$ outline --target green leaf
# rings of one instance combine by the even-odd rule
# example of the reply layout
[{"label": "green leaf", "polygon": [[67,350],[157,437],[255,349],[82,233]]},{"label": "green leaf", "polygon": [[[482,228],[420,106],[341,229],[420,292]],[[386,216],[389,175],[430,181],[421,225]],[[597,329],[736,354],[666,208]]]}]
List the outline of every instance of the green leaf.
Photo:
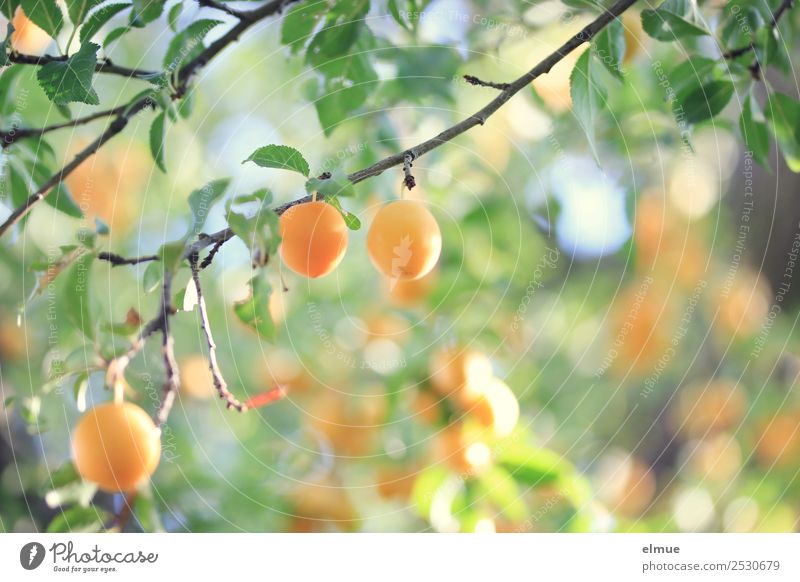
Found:
[{"label": "green leaf", "polygon": [[289,45],[292,53],[297,53],[307,42],[317,25],[322,16],[328,8],[327,3],[319,0],[310,0],[296,5],[290,10],[286,14],[283,19],[281,30],[281,44]]},{"label": "green leaf", "polygon": [[595,125],[598,112],[606,105],[606,91],[593,72],[592,51],[585,51],[579,58],[570,76],[570,88],[573,111],[583,129],[595,158],[599,161],[598,153],[595,141]]},{"label": "green leaf", "polygon": [[0,45],[0,67],[4,67],[9,64],[8,53],[10,47],[10,43],[12,35],[14,30],[13,26],[10,21],[7,25],[7,31],[6,36],[3,41]]},{"label": "green leaf", "polygon": [[167,0],[133,0],[133,6],[129,20],[130,25],[134,27],[141,28],[159,18],[163,12]]},{"label": "green leaf", "polygon": [[47,527],[47,533],[94,533],[104,531],[104,525],[111,517],[109,513],[95,506],[84,507],[76,506],[68,508],[56,515]]},{"label": "green leaf", "polygon": [[243,163],[251,161],[264,168],[272,168],[292,170],[298,172],[307,177],[310,173],[309,166],[307,162],[299,151],[288,146],[280,145],[268,145],[255,150]]},{"label": "green leaf", "polygon": [[516,481],[529,487],[536,487],[552,483],[559,479],[565,471],[571,470],[571,466],[557,454],[549,450],[537,448],[524,444],[514,446],[505,450],[498,460],[498,464],[509,472]]},{"label": "green leaf", "polygon": [[397,0],[389,0],[388,4],[388,8],[390,13],[395,21],[401,26],[405,29],[410,31],[411,27],[404,17],[402,15],[400,10],[398,6]]},{"label": "green leaf", "polygon": [[721,112],[730,100],[734,92],[734,86],[732,82],[721,80],[714,80],[698,86],[690,87],[676,96],[676,115],[680,116],[681,111],[687,123],[694,124],[710,119]]},{"label": "green leaf", "polygon": [[771,94],[765,109],[765,114],[772,132],[775,136],[780,147],[781,152],[789,168],[794,172],[800,172],[800,140],[798,134],[800,123],[800,103],[785,94],[776,92]]},{"label": "green leaf", "polygon": [[155,290],[161,283],[163,276],[163,267],[157,262],[150,262],[145,269],[143,274],[142,285],[145,293],[149,293]]},{"label": "green leaf", "polygon": [[[64,182],[61,182],[52,189],[43,200],[50,206],[74,218],[80,218],[83,216],[81,210],[75,202]],[[41,155],[25,162],[32,181],[30,191],[37,190],[50,179],[53,173],[44,163],[39,160],[43,157]]]},{"label": "green leaf", "polygon": [[77,26],[83,23],[90,10],[104,1],[105,0],[65,0],[69,16],[73,25]]},{"label": "green leaf", "polygon": [[711,79],[711,74],[718,61],[709,58],[697,56],[693,56],[681,62],[668,73],[668,77],[671,88],[675,95],[685,93],[690,87],[694,88],[700,85],[705,81]]},{"label": "green leaf", "polygon": [[234,212],[231,207],[235,200],[229,200],[226,208],[228,223],[235,235],[245,243],[251,251],[251,259],[254,266],[262,266],[266,264],[270,255],[274,254],[280,242],[278,215],[266,206],[271,202],[271,195],[263,200],[254,216],[250,217]]},{"label": "green leaf", "polygon": [[592,47],[597,57],[614,77],[621,81],[624,80],[622,66],[626,48],[626,44],[624,30],[621,20],[615,19],[600,32],[595,38],[592,44]]},{"label": "green leaf", "polygon": [[0,0],[0,12],[10,21],[12,20],[15,13],[16,9],[20,4],[19,0]]},{"label": "green leaf", "polygon": [[356,42],[362,31],[366,29],[365,18],[369,10],[370,0],[354,0],[350,2],[338,2],[333,4],[325,19],[325,24],[321,31],[315,35],[309,44],[306,55],[307,61],[314,66],[322,66],[336,58],[351,53],[351,49]]},{"label": "green leaf", "polygon": [[709,35],[709,31],[697,25],[689,19],[692,9],[691,0],[666,0],[656,9],[646,9],[642,11],[641,18],[644,30],[653,38],[663,41],[671,41],[678,38]]},{"label": "green leaf", "polygon": [[50,100],[59,104],[74,102],[80,102],[92,105],[99,105],[99,99],[91,84],[93,78],[97,59],[96,54],[100,47],[93,43],[84,43],[77,52],[65,61],[55,61],[47,63],[39,69],[37,76],[40,85]]},{"label": "green leaf", "polygon": [[326,198],[326,201],[337,209],[342,216],[347,226],[350,230],[359,230],[361,227],[361,222],[356,215],[344,209],[336,196],[329,197],[331,198]]},{"label": "green leaf", "polygon": [[103,47],[106,48],[115,41],[131,30],[131,26],[122,26],[112,30],[106,37],[103,42]]},{"label": "green leaf", "polygon": [[60,303],[68,320],[88,338],[94,338],[94,331],[93,320],[90,307],[89,290],[89,278],[92,265],[95,257],[93,253],[87,251],[77,258],[70,267],[66,274],[60,296]]},{"label": "green leaf", "polygon": [[132,5],[128,3],[119,3],[104,6],[91,14],[81,28],[79,38],[82,43],[92,39],[102,28],[106,24],[117,14]]},{"label": "green leaf", "polygon": [[149,141],[151,153],[154,160],[161,171],[167,173],[165,162],[165,142],[166,138],[165,115],[163,111],[156,116],[151,125],[149,135]]},{"label": "green leaf", "polygon": [[159,257],[162,268],[167,271],[173,273],[179,268],[183,260],[186,247],[186,239],[181,239],[162,245],[159,249],[157,253]]},{"label": "green leaf", "polygon": [[743,105],[740,120],[740,128],[743,140],[757,162],[764,167],[769,167],[769,154],[770,148],[768,128],[763,115],[751,91],[745,99]]},{"label": "green leaf", "polygon": [[191,61],[194,58],[204,49],[203,40],[208,33],[214,28],[222,23],[223,21],[207,19],[202,19],[192,23],[186,28],[174,36],[170,42],[164,57],[163,66],[168,72],[177,72],[183,63]]},{"label": "green leaf", "polygon": [[24,11],[26,16],[51,36],[55,38],[61,30],[63,26],[63,13],[55,0],[21,0],[20,4]]},{"label": "green leaf", "polygon": [[164,532],[165,529],[158,511],[150,482],[139,489],[139,491],[134,502],[134,509],[137,519],[141,525],[144,532],[151,533],[157,533]]},{"label": "green leaf", "polygon": [[355,192],[352,184],[343,169],[337,168],[332,172],[330,177],[326,179],[314,178],[309,179],[306,183],[306,189],[309,194],[317,193],[327,198],[332,196],[347,197],[354,196]]},{"label": "green leaf", "polygon": [[83,481],[72,462],[67,462],[51,474],[43,489],[45,503],[51,508],[55,508],[64,505],[75,503],[82,507],[87,507],[97,490],[95,485]]},{"label": "green leaf", "polygon": [[353,113],[362,106],[376,89],[378,76],[367,56],[367,51],[359,45],[346,55],[330,59],[318,65],[317,69],[324,77],[324,81],[318,88],[317,96],[314,103],[324,134],[330,136],[340,123],[351,118]]},{"label": "green leaf", "polygon": [[177,25],[184,6],[184,2],[179,2],[170,9],[168,16],[168,24],[170,28],[173,32],[177,32]]},{"label": "green leaf", "polygon": [[269,300],[271,292],[271,287],[265,277],[256,275],[250,282],[251,294],[249,298],[234,304],[234,312],[241,322],[255,330],[261,338],[274,342],[276,330],[269,311]]},{"label": "green leaf", "polygon": [[200,233],[207,217],[209,211],[213,205],[225,192],[229,186],[230,180],[227,178],[210,182],[201,188],[194,191],[190,194],[188,200],[192,214],[192,223],[189,236],[195,236]]}]

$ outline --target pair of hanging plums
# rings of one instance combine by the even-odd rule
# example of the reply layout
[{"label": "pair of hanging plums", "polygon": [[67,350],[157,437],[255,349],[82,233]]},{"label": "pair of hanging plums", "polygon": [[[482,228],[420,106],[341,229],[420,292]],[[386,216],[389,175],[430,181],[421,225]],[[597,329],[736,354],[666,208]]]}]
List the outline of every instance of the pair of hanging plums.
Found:
[{"label": "pair of hanging plums", "polygon": [[[441,234],[437,221],[427,208],[418,201],[402,199],[384,205],[375,215],[368,233],[367,246],[370,259],[379,272],[394,281],[419,279],[429,273],[437,263],[441,250]],[[322,277],[333,271],[343,259],[348,243],[348,228],[340,212],[333,205],[321,200],[316,200],[290,207],[280,216],[280,234],[282,239],[280,253],[285,265],[298,274],[310,278]]]}]

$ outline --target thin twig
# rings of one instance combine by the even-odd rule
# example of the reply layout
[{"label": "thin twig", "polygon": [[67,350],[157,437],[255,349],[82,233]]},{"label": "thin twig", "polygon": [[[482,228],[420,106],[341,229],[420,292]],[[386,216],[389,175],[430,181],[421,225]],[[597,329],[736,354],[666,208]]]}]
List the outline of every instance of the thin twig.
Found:
[{"label": "thin twig", "polygon": [[198,269],[203,270],[210,266],[216,255],[224,243],[226,241],[220,239],[215,242],[213,247],[210,250],[208,254],[200,264]]},{"label": "thin twig", "polygon": [[125,110],[126,106],[120,106],[114,108],[96,112],[86,116],[61,123],[39,128],[20,128],[12,127],[10,130],[0,131],[0,147],[5,148],[11,145],[21,139],[31,137],[37,137],[56,130],[83,125],[99,119],[121,114]]},{"label": "thin twig", "polygon": [[115,532],[122,533],[129,522],[133,512],[133,505],[137,496],[137,492],[135,491],[123,495],[123,505],[115,516],[111,524],[107,529]]},{"label": "thin twig", "polygon": [[197,264],[198,258],[197,254],[193,254],[189,259],[192,276],[197,296],[197,300],[198,310],[200,317],[201,328],[205,336],[208,347],[208,362],[214,386],[220,398],[224,400],[228,409],[234,409],[239,412],[243,412],[247,410],[247,406],[234,397],[229,391],[219,366],[216,355],[216,345],[213,338],[204,298],[202,292],[198,266]]},{"label": "thin twig", "polygon": [[160,406],[156,412],[155,419],[157,425],[161,426],[166,422],[177,394],[180,384],[178,367],[174,353],[174,339],[171,332],[170,317],[174,312],[171,302],[172,273],[165,269],[162,290],[162,296],[160,310],[162,317],[161,333],[162,337],[162,353],[165,369],[165,379]]},{"label": "thin twig", "polygon": [[416,185],[415,179],[411,171],[412,165],[413,167],[414,155],[410,152],[404,156],[403,170],[404,172],[404,186],[409,190],[413,189]]},{"label": "thin twig", "polygon": [[98,260],[103,260],[111,263],[112,267],[124,265],[133,265],[145,262],[160,260],[157,255],[152,255],[129,258],[126,258],[118,254],[107,252],[100,252],[97,256]]},{"label": "thin twig", "polygon": [[[101,73],[122,76],[129,78],[145,78],[157,76],[159,72],[153,71],[126,67],[113,64],[110,59],[98,59],[95,68],[96,73]],[[17,64],[34,65],[41,66],[53,62],[62,62],[68,59],[67,55],[57,56],[50,55],[38,56],[15,52],[8,54],[9,62]]]},{"label": "thin twig", "polygon": [[510,87],[508,83],[499,83],[488,81],[482,80],[475,76],[471,75],[464,75],[463,77],[467,83],[472,85],[492,88],[500,90],[506,90]]},{"label": "thin twig", "polygon": [[[772,14],[770,28],[774,29],[778,26],[781,19],[793,5],[795,0],[784,0],[775,10]],[[732,60],[744,55],[756,49],[756,45],[752,42],[747,45],[730,50],[723,53],[722,57],[727,60]],[[752,71],[754,66],[758,70],[760,66],[757,62],[750,66]]]}]

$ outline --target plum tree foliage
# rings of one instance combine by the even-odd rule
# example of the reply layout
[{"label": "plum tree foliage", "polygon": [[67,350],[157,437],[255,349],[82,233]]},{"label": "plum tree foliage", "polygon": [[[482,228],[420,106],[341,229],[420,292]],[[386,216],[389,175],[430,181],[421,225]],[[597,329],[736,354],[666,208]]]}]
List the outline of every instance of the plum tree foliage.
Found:
[{"label": "plum tree foliage", "polygon": [[[643,144],[692,153],[695,133],[710,125],[734,131],[759,165],[775,166],[778,152],[790,170],[800,172],[800,104],[780,83],[791,75],[797,23],[792,1],[562,0],[555,40],[538,1],[272,0],[229,2],[221,0],[2,0],[0,10],[7,22],[0,52],[2,299],[0,346],[6,410],[15,412],[32,432],[44,433],[60,418],[57,401],[70,406],[75,459],[47,478],[46,502],[57,511],[50,530],[136,527],[145,530],[226,527],[181,508],[176,464],[203,464],[189,446],[183,402],[217,395],[226,408],[248,413],[229,417],[230,446],[251,436],[260,417],[283,436],[305,422],[324,470],[309,470],[302,485],[289,493],[260,485],[270,466],[297,468],[287,452],[259,449],[259,461],[231,469],[273,527],[305,532],[321,525],[358,530],[358,509],[341,488],[341,474],[327,466],[331,449],[338,462],[375,452],[380,496],[410,500],[421,519],[440,530],[480,530],[491,515],[494,529],[588,530],[597,522],[588,482],[568,452],[557,454],[527,427],[525,397],[537,374],[536,365],[510,365],[496,378],[504,358],[468,338],[487,335],[522,360],[532,341],[517,326],[536,305],[536,285],[517,265],[534,265],[559,225],[540,216],[520,218],[521,198],[484,197],[476,210],[431,203],[427,195],[450,162],[449,197],[465,196],[484,169],[459,160],[467,143],[520,190],[534,168],[508,166],[511,137],[485,145],[496,122],[510,136],[537,130],[516,103],[525,102],[552,116],[551,144],[588,155],[601,170],[617,171],[625,155],[636,166]],[[208,137],[209,148],[244,148],[242,172],[260,172],[267,187],[249,188],[214,165],[185,161],[198,154],[185,137],[204,115],[234,114],[244,94],[258,89],[277,111],[302,101],[302,115],[288,114],[281,132],[289,143],[260,142],[246,126]],[[648,282],[619,294],[610,321],[622,340],[607,369],[650,371],[669,346],[670,300]],[[663,252],[685,233],[655,197],[644,202],[631,243],[620,252],[677,275],[689,291],[700,278],[702,243],[691,238],[692,254]],[[385,295],[375,313],[362,312],[365,329],[330,332],[314,297],[339,297],[362,307]],[[752,338],[765,314],[750,300],[757,281],[724,304],[723,324]],[[553,49],[509,66],[492,68],[486,55],[539,33]],[[219,87],[224,67],[259,61],[272,46],[279,51],[267,61],[286,70],[256,81],[240,68],[232,87]],[[233,297],[217,288],[219,253],[238,263],[240,295]],[[122,493],[136,518],[133,526],[118,515],[96,487]],[[693,436],[720,423],[680,400]],[[201,469],[188,469],[197,492],[212,491],[214,480]],[[511,289],[528,300],[509,310],[491,298]],[[430,42],[431,21],[443,32],[464,28],[461,39]],[[283,340],[326,362],[315,368],[288,351]],[[299,318],[291,310],[313,283],[295,275],[320,280]],[[289,400],[301,411],[289,422],[272,415]],[[785,458],[782,447],[766,441],[758,449],[764,458]],[[340,346],[370,346],[361,362],[351,361]],[[50,219],[73,239],[38,235]],[[460,317],[462,303],[470,312],[450,337],[439,329]],[[375,265],[374,286],[361,274],[347,277],[350,261],[362,272]],[[409,424],[434,433],[431,439],[408,440]],[[246,509],[238,513],[223,501],[219,507],[254,528]],[[546,503],[535,523],[525,523],[532,503]],[[184,189],[167,206],[163,192],[169,183]],[[640,493],[653,478],[638,460]],[[301,124],[318,126],[318,133],[290,138]],[[137,404],[108,404],[108,389]],[[428,124],[391,116],[440,115]],[[648,129],[630,128],[633,109]],[[214,442],[210,453],[218,462],[226,449]],[[635,190],[638,167],[622,179]],[[721,381],[718,400],[737,389]],[[434,314],[428,319],[415,310],[426,302]],[[304,191],[286,199],[285,184]],[[213,170],[206,184],[188,182]],[[260,372],[249,369],[258,350]],[[237,40],[264,39],[255,47]],[[772,432],[790,421],[770,422]],[[82,136],[65,145],[64,134]],[[173,415],[180,394],[181,417]]]}]

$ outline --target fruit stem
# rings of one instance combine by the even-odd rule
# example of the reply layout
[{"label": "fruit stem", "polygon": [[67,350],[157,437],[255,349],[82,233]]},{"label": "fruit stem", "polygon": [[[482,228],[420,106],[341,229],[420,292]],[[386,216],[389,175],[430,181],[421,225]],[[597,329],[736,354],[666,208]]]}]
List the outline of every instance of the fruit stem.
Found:
[{"label": "fruit stem", "polygon": [[114,394],[114,403],[118,405],[123,404],[124,400],[124,384],[120,381],[116,381],[113,388]]}]

